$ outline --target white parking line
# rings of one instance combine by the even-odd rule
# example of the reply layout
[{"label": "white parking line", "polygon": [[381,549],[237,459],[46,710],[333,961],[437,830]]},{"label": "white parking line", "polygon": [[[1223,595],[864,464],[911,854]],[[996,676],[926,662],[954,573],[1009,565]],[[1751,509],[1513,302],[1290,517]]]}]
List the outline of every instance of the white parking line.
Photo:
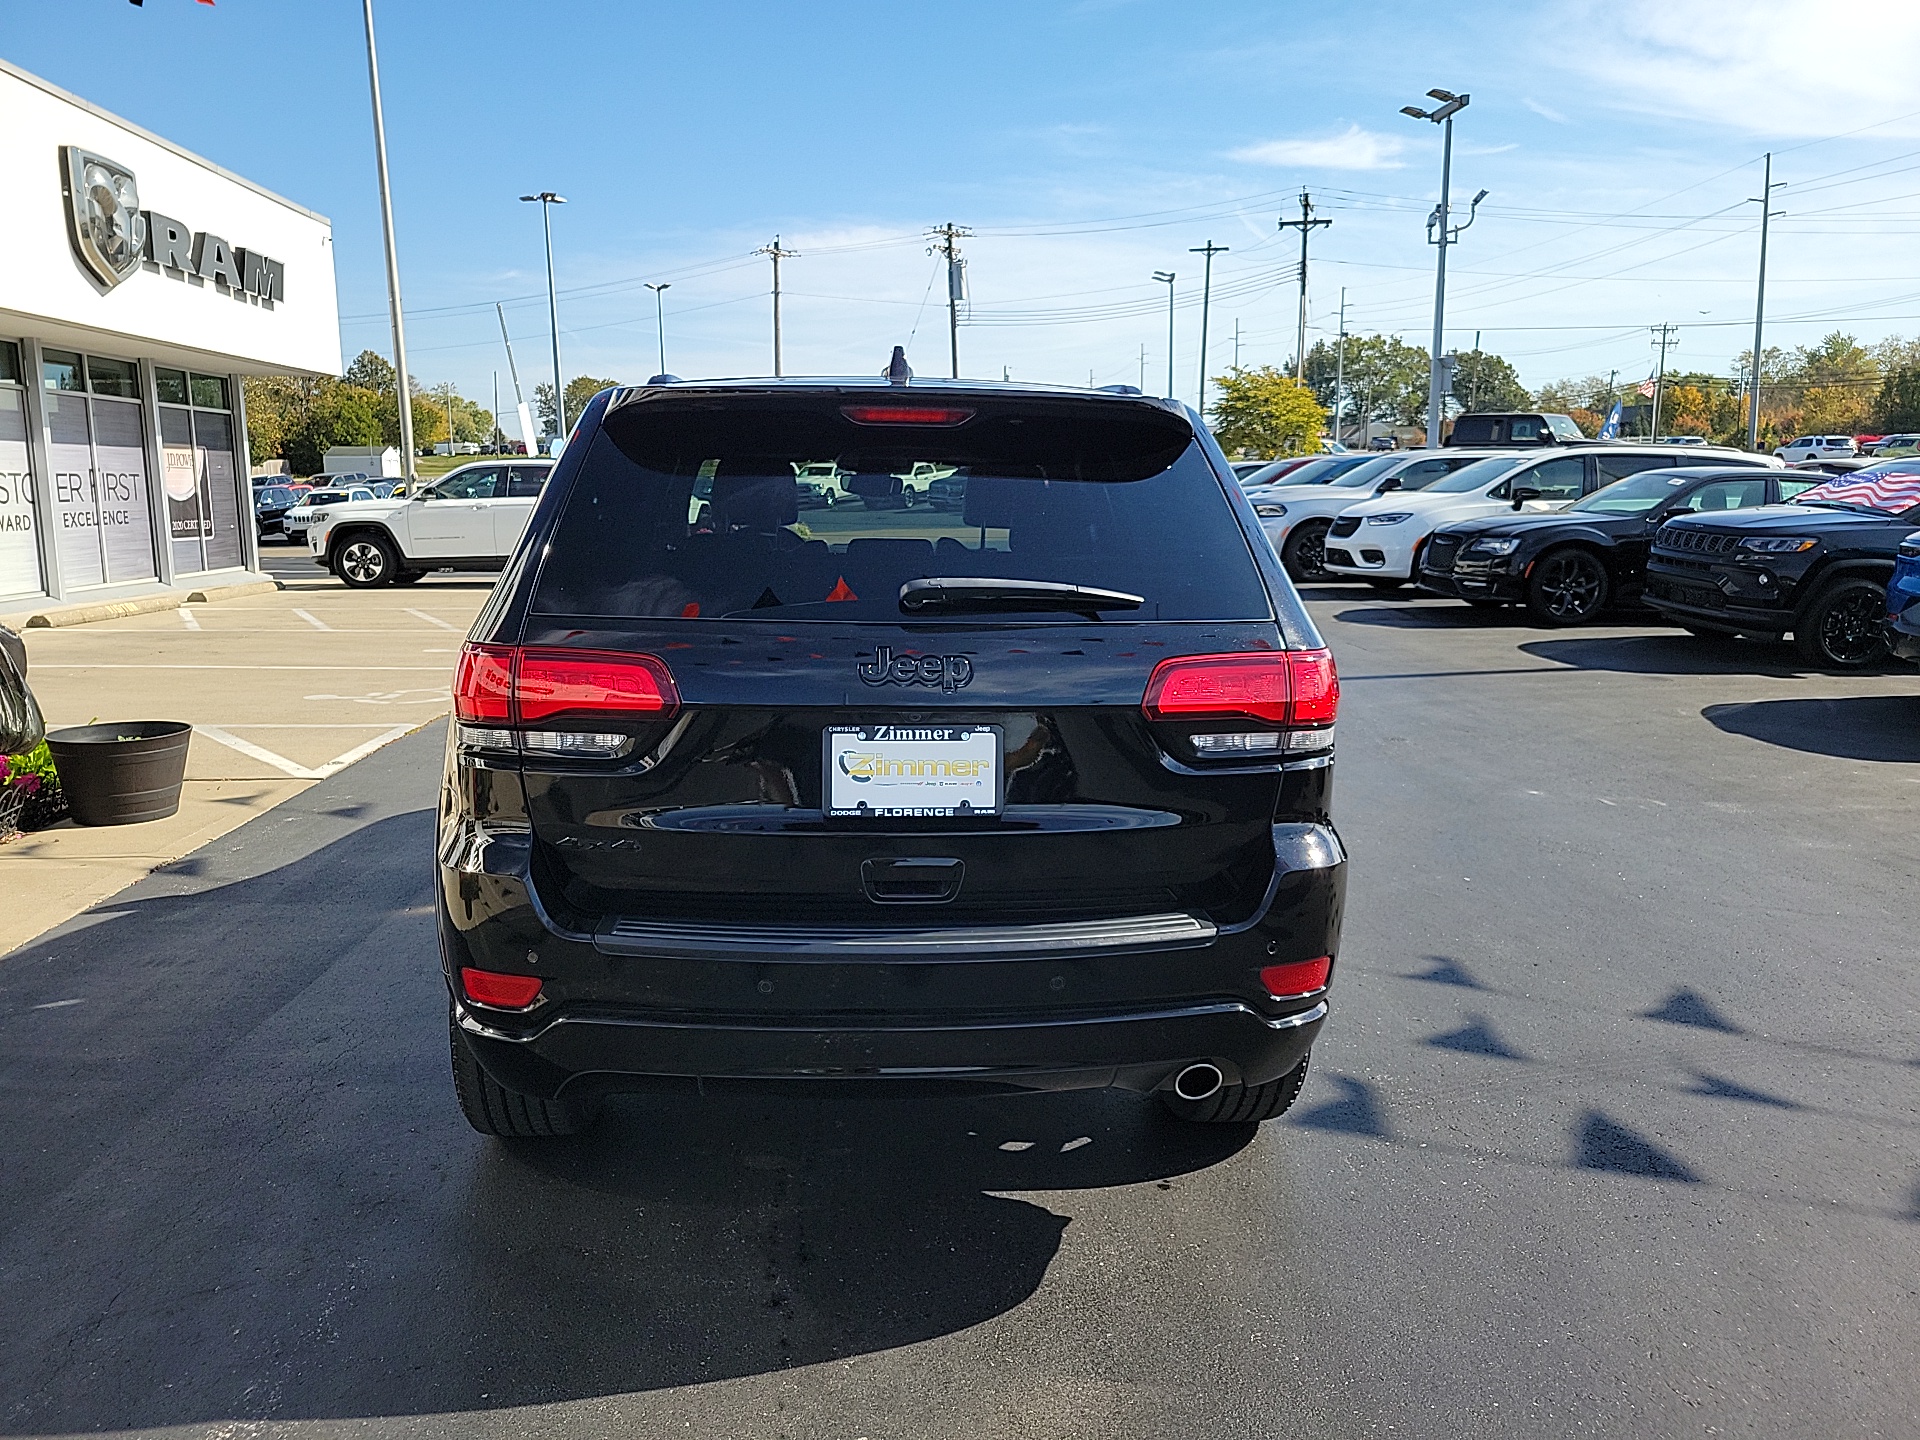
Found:
[{"label": "white parking line", "polygon": [[295,608],[291,613],[304,620],[314,628],[321,631],[331,631],[332,627],[319,619],[307,610]]},{"label": "white parking line", "polygon": [[202,628],[197,618],[189,607],[182,605],[177,611],[186,629],[198,632]]},{"label": "white parking line", "polygon": [[410,608],[404,612],[444,630],[460,634],[460,628],[434,616],[417,609]]},{"label": "white parking line", "polygon": [[216,726],[196,725],[194,731],[256,760],[269,765],[295,778],[313,780],[325,779],[370,754],[382,746],[411,732],[415,727],[411,725],[393,726],[341,755],[317,767],[305,767]]}]

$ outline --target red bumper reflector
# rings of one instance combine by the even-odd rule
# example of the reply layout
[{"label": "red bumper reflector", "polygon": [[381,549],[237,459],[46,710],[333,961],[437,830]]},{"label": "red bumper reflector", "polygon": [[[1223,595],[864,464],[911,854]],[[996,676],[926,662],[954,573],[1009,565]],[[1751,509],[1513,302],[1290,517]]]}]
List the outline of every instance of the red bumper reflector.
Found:
[{"label": "red bumper reflector", "polygon": [[1316,992],[1326,987],[1331,967],[1331,957],[1324,956],[1307,961],[1264,967],[1260,972],[1261,982],[1270,995],[1277,999],[1295,998]]},{"label": "red bumper reflector", "polygon": [[523,1010],[529,1008],[539,996],[543,983],[541,977],[488,971],[463,966],[459,973],[462,988],[468,999],[477,1004],[504,1010]]}]

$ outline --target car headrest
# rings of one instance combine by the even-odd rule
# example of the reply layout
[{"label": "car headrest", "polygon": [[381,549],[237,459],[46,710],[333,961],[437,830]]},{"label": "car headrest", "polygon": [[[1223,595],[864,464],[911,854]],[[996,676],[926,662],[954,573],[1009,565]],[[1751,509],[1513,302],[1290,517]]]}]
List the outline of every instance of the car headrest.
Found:
[{"label": "car headrest", "polygon": [[798,517],[797,483],[792,475],[716,475],[713,481],[712,500],[715,530],[722,533],[733,530],[769,533],[795,522]]}]

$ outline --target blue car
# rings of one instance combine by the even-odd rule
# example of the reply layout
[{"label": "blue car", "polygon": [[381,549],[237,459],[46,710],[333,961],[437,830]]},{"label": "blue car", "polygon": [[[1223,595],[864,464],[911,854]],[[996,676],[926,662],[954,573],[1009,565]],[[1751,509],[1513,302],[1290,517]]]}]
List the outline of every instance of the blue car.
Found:
[{"label": "blue car", "polygon": [[1893,575],[1888,584],[1888,636],[1893,653],[1909,660],[1920,661],[1920,531],[1916,531],[1899,544]]}]

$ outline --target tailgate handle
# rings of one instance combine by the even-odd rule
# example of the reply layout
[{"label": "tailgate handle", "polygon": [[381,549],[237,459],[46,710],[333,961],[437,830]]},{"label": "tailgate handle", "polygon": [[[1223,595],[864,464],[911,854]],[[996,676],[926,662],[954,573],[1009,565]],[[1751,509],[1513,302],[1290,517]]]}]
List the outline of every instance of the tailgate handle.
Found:
[{"label": "tailgate handle", "polygon": [[959,892],[964,876],[964,863],[957,858],[910,857],[890,859],[880,858],[865,860],[862,865],[863,884],[869,900],[884,904],[907,903],[933,904],[951,901]]}]

